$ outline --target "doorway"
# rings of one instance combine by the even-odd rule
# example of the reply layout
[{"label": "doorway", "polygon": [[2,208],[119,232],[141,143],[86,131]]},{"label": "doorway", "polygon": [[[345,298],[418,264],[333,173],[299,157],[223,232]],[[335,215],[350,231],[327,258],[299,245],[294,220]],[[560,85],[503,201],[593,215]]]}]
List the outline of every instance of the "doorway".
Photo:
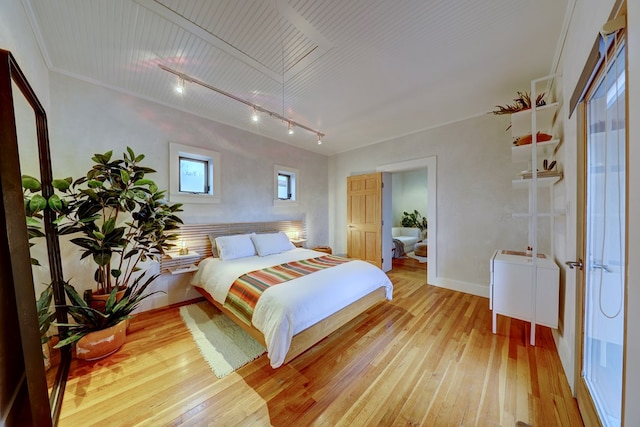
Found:
[{"label": "doorway", "polygon": [[577,395],[579,406],[585,420],[597,419],[603,426],[621,426],[622,414],[625,326],[627,205],[626,200],[626,183],[628,166],[626,160],[627,145],[626,76],[626,47],[624,37],[615,36],[612,46],[607,52],[607,58],[587,94],[584,105],[584,134],[581,161],[585,186],[582,207],[582,233],[579,252],[584,260],[584,271],[576,278],[582,294],[578,305],[580,337],[579,341],[580,377],[577,382]]},{"label": "doorway", "polygon": [[[437,172],[436,167],[437,165],[436,156],[423,158],[377,166],[376,171],[393,173],[417,170],[426,168],[427,172],[427,189],[428,197],[427,212],[426,216],[428,220],[428,256],[427,283],[436,283],[437,271],[437,211],[436,207],[437,199]],[[387,203],[391,204],[391,200],[383,200],[383,204]],[[391,197],[391,195],[386,196],[386,192],[383,197]],[[385,219],[390,221],[390,218]]]}]

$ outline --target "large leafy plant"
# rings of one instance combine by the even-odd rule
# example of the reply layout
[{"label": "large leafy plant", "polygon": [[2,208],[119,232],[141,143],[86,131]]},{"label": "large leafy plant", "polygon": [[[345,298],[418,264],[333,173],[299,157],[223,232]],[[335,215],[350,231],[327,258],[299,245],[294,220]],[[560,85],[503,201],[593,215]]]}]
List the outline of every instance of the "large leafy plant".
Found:
[{"label": "large leafy plant", "polygon": [[411,227],[418,228],[422,231],[426,230],[428,225],[427,219],[420,214],[416,209],[412,212],[403,212],[403,216],[401,221],[402,227]]},{"label": "large leafy plant", "polygon": [[115,290],[126,288],[131,283],[137,283],[136,274],[141,268],[141,264],[148,260],[158,260],[178,236],[171,232],[183,221],[175,214],[181,211],[181,204],[168,204],[165,200],[165,191],[159,191],[155,182],[146,176],[156,171],[141,165],[144,155],[137,155],[129,146],[121,159],[113,159],[113,151],[95,155],[92,159],[95,165],[83,176],[75,181],[71,178],[53,180],[53,185],[60,194],[54,194],[47,203],[58,215],[56,222],[59,234],[75,236],[70,241],[80,247],[81,259],[90,257],[96,265],[94,279],[97,285],[97,293],[110,294]]},{"label": "large leafy plant", "polygon": [[157,278],[158,273],[146,278],[144,272],[134,279],[131,285],[127,287],[121,299],[116,298],[116,288],[110,293],[103,311],[91,307],[87,303],[69,283],[65,283],[65,292],[70,303],[66,307],[68,313],[77,323],[57,324],[57,326],[66,326],[67,330],[61,337],[55,348],[73,344],[89,333],[114,326],[122,321],[130,318],[132,313],[145,298],[163,291],[157,291],[145,294],[147,287]]}]

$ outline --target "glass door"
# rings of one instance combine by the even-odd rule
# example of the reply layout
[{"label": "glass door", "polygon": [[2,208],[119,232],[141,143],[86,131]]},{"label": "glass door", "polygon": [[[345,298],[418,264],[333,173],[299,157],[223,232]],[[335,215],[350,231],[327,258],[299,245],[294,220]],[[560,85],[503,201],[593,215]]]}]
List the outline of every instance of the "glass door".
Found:
[{"label": "glass door", "polygon": [[622,44],[609,52],[605,67],[594,84],[594,88],[586,99],[586,182],[584,296],[582,366],[581,375],[602,425],[607,426],[621,426],[625,304],[626,190],[626,85],[625,46]]}]

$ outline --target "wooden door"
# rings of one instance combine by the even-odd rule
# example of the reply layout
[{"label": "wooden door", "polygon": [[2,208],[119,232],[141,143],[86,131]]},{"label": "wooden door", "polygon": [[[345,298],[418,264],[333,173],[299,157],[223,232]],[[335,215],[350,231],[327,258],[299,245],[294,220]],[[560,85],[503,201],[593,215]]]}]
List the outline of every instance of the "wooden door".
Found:
[{"label": "wooden door", "polygon": [[375,173],[347,177],[347,257],[364,260],[382,268],[382,173]]}]

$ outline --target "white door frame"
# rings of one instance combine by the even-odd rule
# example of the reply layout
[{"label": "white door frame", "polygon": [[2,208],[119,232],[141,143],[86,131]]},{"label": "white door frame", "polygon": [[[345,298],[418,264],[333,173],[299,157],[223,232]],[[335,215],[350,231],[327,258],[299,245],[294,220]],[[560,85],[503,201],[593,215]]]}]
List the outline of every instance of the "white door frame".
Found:
[{"label": "white door frame", "polygon": [[429,203],[427,208],[428,224],[428,257],[427,280],[428,284],[435,284],[437,275],[437,212],[436,208],[437,200],[437,173],[436,169],[437,165],[437,156],[428,157],[382,165],[376,168],[376,172],[398,172],[427,168],[428,180],[427,187]]}]

